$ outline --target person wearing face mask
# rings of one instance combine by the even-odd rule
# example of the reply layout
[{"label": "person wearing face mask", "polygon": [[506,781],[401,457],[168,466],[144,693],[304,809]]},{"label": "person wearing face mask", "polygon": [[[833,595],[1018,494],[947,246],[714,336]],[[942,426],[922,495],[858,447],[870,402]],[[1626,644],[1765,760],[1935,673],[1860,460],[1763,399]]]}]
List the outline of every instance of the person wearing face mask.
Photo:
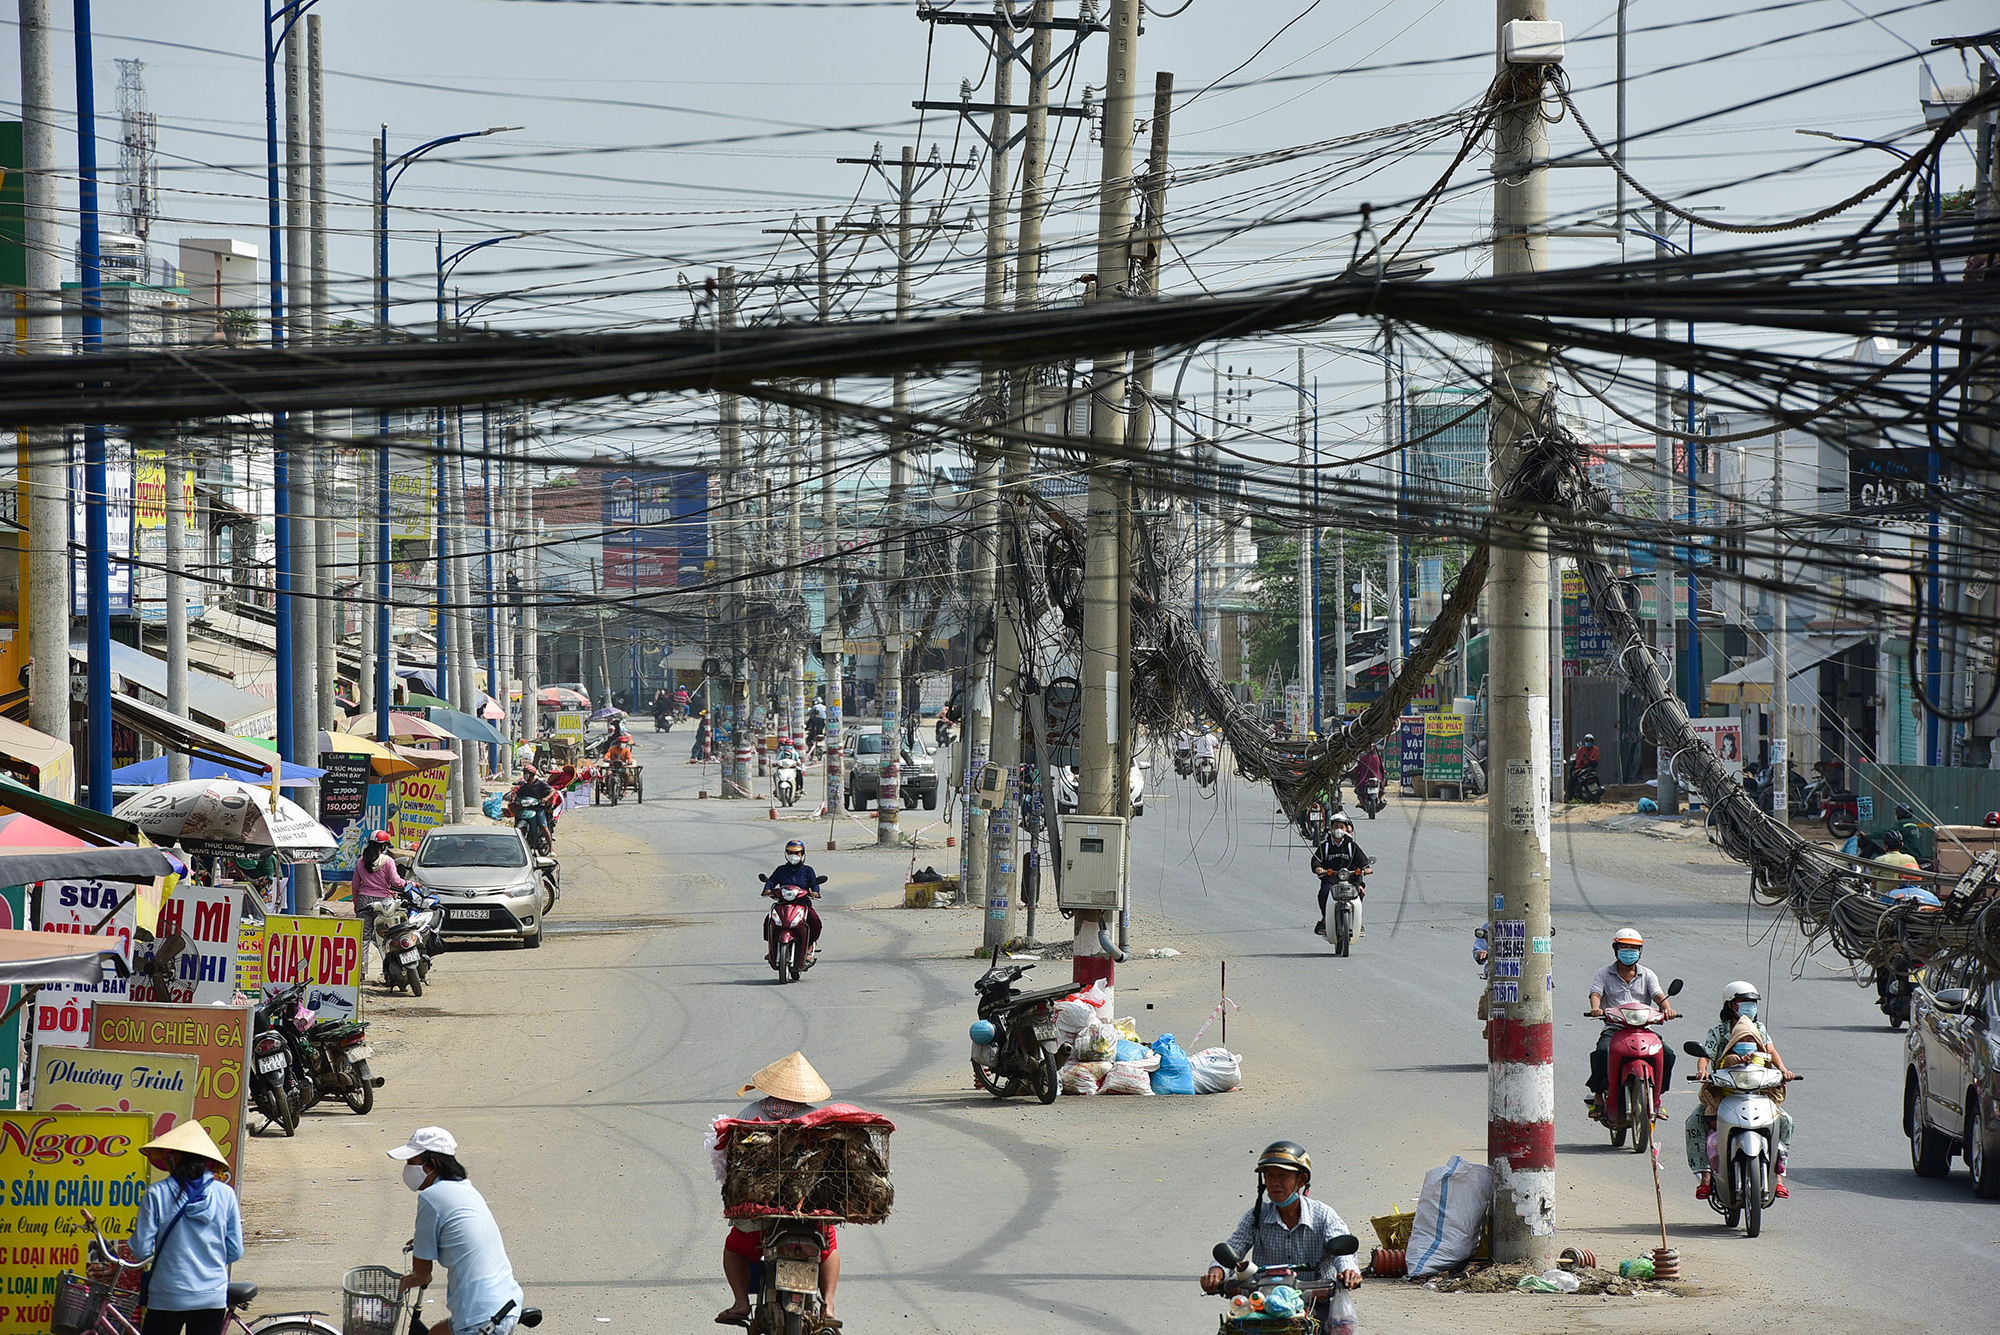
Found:
[{"label": "person wearing face mask", "polygon": [[805,862],[805,846],[800,840],[794,839],[786,843],[783,863],[766,879],[762,895],[775,898],[778,887],[787,885],[801,887],[808,892],[803,904],[807,915],[809,953],[815,957],[822,926],[821,918],[812,901],[818,897],[817,876],[812,867]]},{"label": "person wearing face mask", "polygon": [[400,1281],[401,1292],[430,1285],[435,1264],[442,1263],[448,1275],[447,1300],[452,1335],[470,1335],[512,1301],[514,1308],[495,1325],[495,1335],[508,1335],[518,1318],[524,1294],[513,1273],[498,1226],[483,1196],[470,1184],[466,1170],[456,1157],[456,1139],[443,1127],[418,1128],[406,1144],[388,1152],[389,1157],[403,1161],[402,1183],[418,1196],[412,1272]]},{"label": "person wearing face mask", "polygon": [[[1745,980],[1728,984],[1717,1024],[1710,1029],[1703,1043],[1707,1056],[1697,1064],[1697,1077],[1703,1079],[1726,1060],[1748,1058],[1761,1051],[1768,1062],[1782,1072],[1787,1081],[1795,1078],[1773,1045],[1767,1028],[1758,1017],[1761,997],[1755,986]],[[1683,1123],[1689,1167],[1698,1179],[1695,1199],[1706,1200],[1712,1191],[1706,1142],[1713,1111],[1707,1106],[1696,1106]],[[1780,1108],[1778,1122],[1777,1196],[1789,1196],[1784,1181],[1794,1124],[1791,1115]],[[1782,1104],[1783,1086],[1771,1090],[1775,1102]],[[1756,1042],[1740,1026],[1754,1026]]]},{"label": "person wearing face mask", "polygon": [[[1587,1104],[1593,1117],[1601,1117],[1601,1103],[1607,1082],[1608,1047],[1618,1028],[1605,1013],[1633,1004],[1658,1008],[1667,1020],[1677,1015],[1656,974],[1640,963],[1644,938],[1634,929],[1626,928],[1614,933],[1614,962],[1597,972],[1590,986],[1590,1016],[1605,1018],[1606,1022],[1591,1057]],[[1670,1046],[1664,1049],[1664,1079],[1661,1092],[1671,1089],[1675,1053]]]},{"label": "person wearing face mask", "polygon": [[[1257,1195],[1228,1241],[1232,1249],[1261,1268],[1295,1266],[1300,1287],[1335,1281],[1348,1290],[1359,1288],[1363,1277],[1354,1255],[1325,1259],[1326,1243],[1351,1231],[1332,1207],[1310,1196],[1311,1162],[1308,1152],[1295,1142],[1279,1141],[1268,1146],[1257,1159]],[[1202,1290],[1212,1294],[1220,1291],[1228,1273],[1219,1265],[1211,1265],[1199,1280]],[[1329,1303],[1323,1300],[1313,1310],[1322,1330],[1329,1330]]]}]

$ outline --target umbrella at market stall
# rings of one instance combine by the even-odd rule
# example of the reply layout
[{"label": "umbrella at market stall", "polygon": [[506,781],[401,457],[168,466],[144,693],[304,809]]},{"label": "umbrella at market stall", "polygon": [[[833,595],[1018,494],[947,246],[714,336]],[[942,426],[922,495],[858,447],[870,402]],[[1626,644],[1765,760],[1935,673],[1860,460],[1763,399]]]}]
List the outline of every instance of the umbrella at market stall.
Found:
[{"label": "umbrella at market stall", "polygon": [[[169,781],[169,757],[162,756],[117,768],[112,774],[114,787],[134,788],[155,786]],[[207,760],[191,758],[189,762],[189,780],[225,778],[257,783],[267,782],[264,776],[245,767],[223,765]],[[279,785],[290,787],[308,787],[324,775],[325,771],[316,767],[283,762]]]},{"label": "umbrella at market stall", "polygon": [[[391,741],[417,740],[422,741],[442,740],[448,742],[455,739],[454,734],[446,728],[418,715],[393,711],[389,716],[389,732]],[[375,721],[371,718],[354,729],[358,735],[372,738],[375,734]]]},{"label": "umbrella at market stall", "polygon": [[87,841],[22,813],[10,813],[0,816],[0,847],[11,848],[19,847],[64,848],[78,849],[92,847]]},{"label": "umbrella at market stall", "polygon": [[371,739],[344,732],[322,730],[319,735],[321,752],[332,754],[363,755],[369,759],[373,776],[384,780],[396,778],[413,772],[419,765],[400,756],[398,752]]},{"label": "umbrella at market stall", "polygon": [[539,706],[543,708],[562,710],[588,710],[590,702],[587,697],[573,690],[563,687],[546,687],[541,689],[537,697]]},{"label": "umbrella at market stall", "polygon": [[251,855],[269,852],[285,862],[315,861],[336,849],[337,839],[298,805],[281,796],[274,798],[268,789],[229,779],[164,784],[141,793],[120,805],[114,814],[139,826],[151,837],[177,841],[191,853],[218,855]]}]

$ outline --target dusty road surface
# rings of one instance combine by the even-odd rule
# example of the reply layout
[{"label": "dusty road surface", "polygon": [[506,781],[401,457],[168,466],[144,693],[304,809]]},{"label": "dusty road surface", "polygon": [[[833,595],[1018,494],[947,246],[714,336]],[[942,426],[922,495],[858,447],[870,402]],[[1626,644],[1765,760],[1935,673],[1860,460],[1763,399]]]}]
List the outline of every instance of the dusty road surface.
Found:
[{"label": "dusty road surface", "polygon": [[[893,909],[911,855],[861,846],[863,826],[843,818],[840,853],[823,853],[826,826],[769,822],[762,804],[702,801],[681,732],[638,735],[649,800],[569,815],[560,830],[565,892],[542,951],[481,947],[448,953],[423,999],[370,996],[384,1087],[371,1117],[316,1109],[294,1139],[256,1138],[245,1184],[251,1247],[238,1273],[263,1283],[259,1311],[331,1306],[346,1266],[397,1263],[415,1207],[383,1153],[419,1124],[445,1124],[500,1221],[519,1277],[556,1332],[705,1329],[724,1303],[718,1194],[700,1135],[754,1068],[802,1047],[841,1097],[893,1117],[896,1212],[885,1225],[843,1229],[839,1312],[849,1331],[1147,1331],[1212,1329],[1221,1308],[1193,1279],[1250,1199],[1254,1152],[1281,1136],[1309,1145],[1316,1191],[1373,1245],[1366,1217],[1412,1204],[1425,1170],[1455,1154],[1484,1159],[1486,1088],[1470,946],[1483,895],[1483,811],[1398,801],[1359,833],[1378,867],[1355,955],[1338,961],[1306,926],[1313,914],[1302,852],[1273,828],[1265,791],[1228,779],[1212,801],[1159,770],[1135,854],[1132,944],[1184,952],[1120,967],[1116,1010],[1188,1042],[1216,1005],[1221,964],[1229,966],[1228,1046],[1244,1055],[1246,1088],[1220,1097],[999,1102],[971,1088],[966,1053],[980,921],[974,912]],[[1788,1199],[1770,1210],[1761,1239],[1732,1234],[1693,1196],[1679,1130],[1693,1097],[1677,1079],[1662,1140],[1667,1225],[1689,1279],[1679,1294],[1629,1298],[1438,1295],[1404,1283],[1370,1282],[1360,1294],[1364,1329],[1456,1333],[1501,1323],[1543,1331],[1968,1331],[1993,1329],[2000,1290],[2000,1207],[1972,1199],[1962,1167],[1945,1182],[1915,1179],[1899,1127],[1901,1041],[1848,979],[1808,962],[1794,980],[1795,933],[1745,904],[1744,873],[1699,843],[1609,834],[1572,820],[1557,837],[1560,1227],[1563,1243],[1591,1247],[1607,1262],[1658,1245],[1651,1169],[1583,1117],[1584,989],[1618,925],[1645,931],[1649,966],[1688,983],[1673,1044],[1705,1034],[1728,979],[1754,979],[1786,1060],[1807,1077],[1787,1104],[1800,1121]],[[762,963],[756,878],[797,832],[828,881],[824,961],[796,986],[779,987]],[[917,857],[948,871],[958,852],[932,846]]]}]

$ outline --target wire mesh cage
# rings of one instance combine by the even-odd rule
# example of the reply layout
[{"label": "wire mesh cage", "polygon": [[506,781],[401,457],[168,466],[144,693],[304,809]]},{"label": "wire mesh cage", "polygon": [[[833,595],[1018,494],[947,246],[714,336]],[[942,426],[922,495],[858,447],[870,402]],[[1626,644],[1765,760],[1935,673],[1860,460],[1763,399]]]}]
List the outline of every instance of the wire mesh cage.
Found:
[{"label": "wire mesh cage", "polygon": [[781,1123],[735,1126],[729,1139],[722,1192],[726,1216],[739,1218],[775,1214],[806,1215],[855,1224],[875,1223],[887,1219],[894,1200],[889,1175],[889,1127],[835,1122],[804,1126]]},{"label": "wire mesh cage", "polygon": [[403,1297],[400,1287],[401,1273],[385,1266],[363,1266],[348,1270],[343,1277],[343,1335],[395,1335],[403,1305]]}]

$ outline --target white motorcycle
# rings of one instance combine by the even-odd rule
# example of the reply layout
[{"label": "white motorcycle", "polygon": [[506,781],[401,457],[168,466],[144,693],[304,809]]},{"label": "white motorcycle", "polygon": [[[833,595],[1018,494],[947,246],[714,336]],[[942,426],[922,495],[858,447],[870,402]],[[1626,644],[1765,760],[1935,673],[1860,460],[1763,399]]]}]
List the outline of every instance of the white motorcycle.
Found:
[{"label": "white motorcycle", "polygon": [[802,781],[801,769],[795,761],[781,760],[775,768],[773,776],[773,795],[778,804],[787,807],[794,805],[800,796]]},{"label": "white motorcycle", "polygon": [[[1712,1070],[1706,1081],[1721,1094],[1709,1138],[1710,1204],[1731,1229],[1741,1220],[1748,1238],[1760,1236],[1763,1211],[1776,1200],[1779,1104],[1768,1092],[1785,1084],[1785,1073],[1770,1067],[1743,1066]],[[1683,1051],[1700,1061],[1709,1055],[1699,1043],[1685,1043]]]}]

